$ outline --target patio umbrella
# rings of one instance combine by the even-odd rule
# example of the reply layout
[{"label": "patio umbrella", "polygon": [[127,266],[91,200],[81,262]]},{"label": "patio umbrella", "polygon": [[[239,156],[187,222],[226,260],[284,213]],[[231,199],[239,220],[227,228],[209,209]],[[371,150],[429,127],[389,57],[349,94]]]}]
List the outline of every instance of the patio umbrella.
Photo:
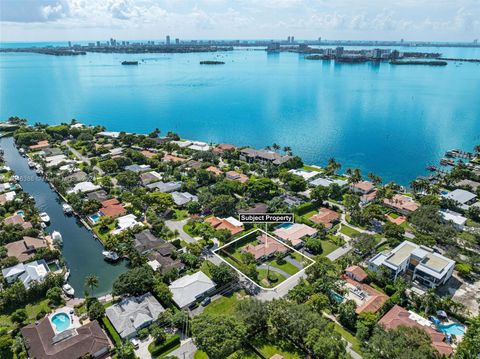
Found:
[{"label": "patio umbrella", "polygon": [[445,318],[447,318],[447,314],[446,312],[442,310],[439,310],[435,313],[437,313],[437,316]]}]

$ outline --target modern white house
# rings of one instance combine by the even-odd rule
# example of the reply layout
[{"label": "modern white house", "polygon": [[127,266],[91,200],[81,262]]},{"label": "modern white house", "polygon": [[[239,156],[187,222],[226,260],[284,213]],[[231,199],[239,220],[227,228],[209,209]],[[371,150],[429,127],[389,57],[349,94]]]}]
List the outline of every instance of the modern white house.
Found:
[{"label": "modern white house", "polygon": [[457,230],[463,231],[467,220],[468,219],[460,214],[460,213],[446,209],[447,210],[441,210],[440,213],[442,217],[445,222],[451,222]]},{"label": "modern white house", "polygon": [[466,190],[460,189],[456,189],[444,195],[445,198],[450,199],[458,203],[462,209],[468,209],[471,205],[475,203],[477,198],[477,195]]},{"label": "modern white house", "polygon": [[213,292],[215,288],[215,283],[205,274],[201,270],[193,274],[184,276],[172,282],[169,288],[173,295],[173,301],[177,304],[179,308],[185,308],[190,306],[199,300]]},{"label": "modern white house", "polygon": [[427,287],[434,288],[446,283],[453,273],[455,261],[445,257],[435,252],[429,247],[418,245],[409,241],[405,241],[387,253],[379,253],[369,260],[368,269],[375,272],[383,270],[390,273],[393,278],[397,278],[400,275],[406,274],[411,275],[412,280],[418,282]]},{"label": "modern white house", "polygon": [[49,271],[48,266],[44,259],[39,260],[27,263],[20,263],[14,266],[6,268],[2,270],[2,274],[7,283],[12,283],[18,279],[22,282],[24,286],[28,289],[32,281],[36,281],[40,282],[46,277]]},{"label": "modern white house", "polygon": [[107,308],[105,312],[106,315],[121,337],[122,339],[135,337],[138,330],[148,326],[149,325],[158,318],[159,314],[166,310],[150,292],[143,295],[136,297],[126,297],[119,302]]},{"label": "modern white house", "polygon": [[117,218],[117,224],[116,229],[114,229],[111,233],[115,235],[120,233],[123,231],[133,227],[137,225],[142,225],[142,223],[137,221],[137,220],[136,216],[132,214],[129,214],[124,216]]},{"label": "modern white house", "polygon": [[197,202],[199,198],[195,195],[193,195],[188,192],[180,192],[176,191],[171,193],[174,203],[179,206],[182,206],[192,201]]},{"label": "modern white house", "polygon": [[67,193],[85,193],[90,192],[101,189],[101,186],[93,184],[92,182],[86,181],[85,182],[81,182],[76,184],[73,188],[67,191]]}]

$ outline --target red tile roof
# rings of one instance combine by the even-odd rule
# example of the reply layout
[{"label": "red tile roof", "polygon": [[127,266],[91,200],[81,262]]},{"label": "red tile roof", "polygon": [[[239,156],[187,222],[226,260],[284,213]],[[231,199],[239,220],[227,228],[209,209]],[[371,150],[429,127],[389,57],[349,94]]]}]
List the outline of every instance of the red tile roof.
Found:
[{"label": "red tile roof", "polygon": [[450,355],[453,351],[452,347],[448,344],[444,342],[444,334],[428,326],[425,326],[410,318],[411,313],[403,308],[397,305],[395,305],[392,309],[383,316],[378,323],[383,326],[386,330],[394,329],[400,326],[416,327],[422,329],[427,332],[431,338],[433,347],[437,349],[440,354],[446,355]]},{"label": "red tile roof", "polygon": [[365,301],[360,305],[356,308],[356,313],[359,314],[365,312],[371,312],[375,313],[382,307],[389,298],[389,296],[380,292],[367,284],[361,283],[351,278],[346,275],[342,276],[345,281],[353,286],[358,288],[367,293],[368,295]]},{"label": "red tile roof", "polygon": [[43,141],[38,141],[36,144],[29,146],[29,149],[33,150],[38,149],[45,148],[49,146],[49,141],[47,140],[41,140]]},{"label": "red tile roof", "polygon": [[383,202],[384,202],[384,204],[398,210],[403,211],[412,212],[418,209],[419,205],[411,198],[407,196],[399,194],[395,194],[392,198],[392,199],[385,198]]},{"label": "red tile roof", "polygon": [[105,216],[107,216],[113,218],[126,214],[127,212],[123,205],[115,198],[113,198],[102,202],[102,207],[99,211]]},{"label": "red tile roof", "polygon": [[352,184],[352,187],[356,189],[366,193],[372,191],[374,188],[374,186],[372,182],[368,181],[360,181],[360,182]]},{"label": "red tile roof", "polygon": [[214,166],[210,166],[205,170],[213,173],[216,175],[221,175],[223,172],[221,170]]},{"label": "red tile roof", "polygon": [[227,179],[236,180],[241,181],[239,182],[244,183],[248,181],[249,179],[249,177],[244,174],[239,173],[235,171],[227,171],[226,174]]},{"label": "red tile roof", "polygon": [[368,274],[360,267],[356,265],[353,265],[345,269],[345,271],[347,274],[348,275],[349,273],[353,275],[355,280],[361,281],[365,280],[368,276]]},{"label": "red tile roof", "polygon": [[151,158],[156,155],[155,154],[155,153],[148,150],[142,150],[141,152],[143,155],[144,156],[147,158]]},{"label": "red tile roof", "polygon": [[236,226],[226,219],[222,218],[214,217],[210,217],[205,220],[205,222],[209,223],[217,230],[225,229],[229,230],[232,235],[238,234],[239,233],[243,231],[244,229],[243,225],[241,226]]},{"label": "red tile roof", "polygon": [[259,244],[255,245],[250,244],[245,247],[244,251],[252,254],[257,260],[264,256],[268,256],[274,253],[279,252],[286,253],[289,249],[285,245],[269,236],[265,234],[260,235],[256,238],[261,242]]},{"label": "red tile roof", "polygon": [[339,220],[340,216],[337,212],[334,211],[327,208],[320,208],[318,214],[316,214],[309,218],[312,222],[317,223],[321,223],[328,229],[332,228],[334,222]]},{"label": "red tile roof", "polygon": [[182,162],[187,161],[185,160],[187,159],[183,158],[169,154],[165,154],[163,158],[161,159],[165,162]]}]

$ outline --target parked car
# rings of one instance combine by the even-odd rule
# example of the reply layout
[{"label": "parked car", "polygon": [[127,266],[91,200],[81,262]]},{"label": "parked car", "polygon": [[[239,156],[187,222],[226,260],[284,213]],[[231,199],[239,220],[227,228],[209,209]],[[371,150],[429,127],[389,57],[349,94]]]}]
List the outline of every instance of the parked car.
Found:
[{"label": "parked car", "polygon": [[138,349],[139,347],[140,341],[138,339],[134,338],[133,338],[130,340],[134,348],[134,349]]},{"label": "parked car", "polygon": [[211,303],[211,299],[210,297],[206,297],[201,303],[202,306],[206,306]]}]

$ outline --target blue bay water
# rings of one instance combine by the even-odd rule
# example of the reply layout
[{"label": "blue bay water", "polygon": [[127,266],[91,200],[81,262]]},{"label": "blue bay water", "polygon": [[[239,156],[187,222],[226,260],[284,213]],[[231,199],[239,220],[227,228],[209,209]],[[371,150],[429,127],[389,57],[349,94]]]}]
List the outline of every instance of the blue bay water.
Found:
[{"label": "blue bay water", "polygon": [[[392,66],[387,63],[354,65],[305,60],[299,54],[287,53],[269,55],[265,51],[243,50],[222,53],[184,54],[88,54],[84,56],[62,57],[17,53],[0,53],[0,120],[16,114],[33,122],[61,123],[74,118],[86,124],[101,124],[112,130],[148,133],[157,126],[164,133],[174,131],[186,138],[211,142],[225,142],[262,148],[275,142],[282,146],[289,146],[309,164],[323,165],[333,156],[346,167],[359,167],[365,173],[372,171],[384,178],[406,184],[418,175],[425,173],[425,165],[438,162],[447,149],[462,148],[469,150],[480,141],[480,64],[451,62],[445,67],[411,66]],[[458,48],[408,48],[403,51],[437,51],[451,57],[480,58],[480,49]],[[198,61],[215,59],[226,61],[222,66],[201,66]],[[141,60],[140,66],[121,66],[122,60]]]}]

